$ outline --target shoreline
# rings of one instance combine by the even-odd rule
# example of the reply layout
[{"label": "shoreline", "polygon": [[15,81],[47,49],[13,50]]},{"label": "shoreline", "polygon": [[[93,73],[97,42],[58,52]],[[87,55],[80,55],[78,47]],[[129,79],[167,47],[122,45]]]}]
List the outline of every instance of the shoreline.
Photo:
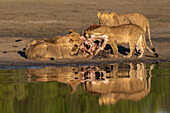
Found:
[{"label": "shoreline", "polygon": [[102,64],[100,65],[107,64],[112,64],[119,63],[117,64],[124,63],[153,63],[166,62],[170,63],[170,60],[164,59],[143,59],[145,58],[141,59],[114,59],[108,58],[110,59],[97,59],[93,60],[81,59],[75,60],[75,58],[73,62],[73,59],[61,59],[52,61],[48,60],[44,61],[46,60],[35,60],[19,61],[1,61],[0,65],[0,69],[17,69],[34,68],[50,66],[58,67],[67,66],[72,66],[72,67],[91,65],[95,65]]}]

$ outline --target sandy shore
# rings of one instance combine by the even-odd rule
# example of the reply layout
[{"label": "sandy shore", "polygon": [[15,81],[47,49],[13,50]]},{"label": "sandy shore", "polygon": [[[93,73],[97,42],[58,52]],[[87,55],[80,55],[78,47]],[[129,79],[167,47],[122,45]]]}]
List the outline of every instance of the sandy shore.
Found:
[{"label": "sandy shore", "polygon": [[[137,62],[160,61],[170,61],[170,6],[170,2],[167,0],[160,1],[158,0],[145,0],[141,1],[131,0],[128,1],[124,0],[120,2],[116,0],[111,0],[99,1],[99,2],[87,0],[87,1],[79,0],[81,1],[72,0],[68,2],[66,0],[55,2],[57,1],[50,0],[50,2],[41,2],[41,0],[37,2],[21,2],[20,0],[16,1],[11,0],[10,2],[8,1],[1,1],[0,4],[0,64],[1,68],[5,68],[7,66],[22,66],[45,65],[73,65],[93,63],[123,62]],[[144,57],[140,59],[136,58],[135,56],[129,59],[117,58],[119,59],[111,58],[100,58],[89,60],[85,60],[77,59],[73,61],[72,59],[57,59],[52,61],[48,60],[29,60],[24,58],[22,52],[27,42],[31,41],[33,39],[46,37],[50,38],[59,35],[65,35],[71,29],[81,34],[85,28],[92,24],[98,24],[97,15],[96,17],[98,11],[111,11],[120,14],[133,12],[137,12],[142,14],[149,18],[151,30],[151,35],[152,41],[156,50],[159,55],[158,59],[150,56],[154,56],[148,52],[146,52]],[[148,46],[149,44],[147,39]]]}]

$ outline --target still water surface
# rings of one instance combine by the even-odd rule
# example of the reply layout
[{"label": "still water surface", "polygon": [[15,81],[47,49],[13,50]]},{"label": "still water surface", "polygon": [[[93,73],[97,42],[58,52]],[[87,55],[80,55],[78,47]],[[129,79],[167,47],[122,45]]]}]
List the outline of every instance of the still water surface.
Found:
[{"label": "still water surface", "polygon": [[156,64],[152,63],[139,63],[117,64],[109,64],[95,65],[72,67],[65,66],[63,67],[57,67],[51,66],[23,69],[0,69],[0,113],[170,113],[170,63],[164,62]]}]

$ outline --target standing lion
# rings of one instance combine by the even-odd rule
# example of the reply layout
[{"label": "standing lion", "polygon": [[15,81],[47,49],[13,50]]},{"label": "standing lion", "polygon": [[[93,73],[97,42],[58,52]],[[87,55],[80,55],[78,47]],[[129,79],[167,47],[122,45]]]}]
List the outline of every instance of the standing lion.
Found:
[{"label": "standing lion", "polygon": [[141,54],[137,57],[139,58],[143,57],[144,52],[146,47],[148,51],[150,51],[155,57],[159,57],[157,56],[159,55],[152,50],[146,46],[145,39],[145,33],[143,29],[139,26],[134,24],[122,24],[124,25],[115,26],[109,27],[111,26],[102,26],[92,30],[90,29],[85,31],[85,33],[84,33],[86,38],[90,38],[93,35],[97,36],[106,35],[108,36],[108,41],[104,41],[102,45],[102,47],[98,48],[94,54],[95,56],[100,50],[104,50],[104,46],[105,48],[106,44],[110,44],[111,48],[112,47],[115,57],[118,57],[118,50],[117,45],[120,44],[129,44],[130,52],[127,56],[122,56],[125,58],[130,58],[135,52],[135,48],[138,48],[136,49],[141,50]]},{"label": "standing lion", "polygon": [[148,19],[144,15],[137,13],[131,13],[118,15],[118,14],[111,12],[113,13],[108,12],[102,13],[98,12],[97,17],[98,15],[99,22],[100,24],[110,26],[116,26],[124,24],[135,24],[143,28],[143,29],[146,34],[146,27],[148,30],[148,34],[151,47],[152,50],[155,51],[155,48],[153,46],[150,35],[150,28]]}]

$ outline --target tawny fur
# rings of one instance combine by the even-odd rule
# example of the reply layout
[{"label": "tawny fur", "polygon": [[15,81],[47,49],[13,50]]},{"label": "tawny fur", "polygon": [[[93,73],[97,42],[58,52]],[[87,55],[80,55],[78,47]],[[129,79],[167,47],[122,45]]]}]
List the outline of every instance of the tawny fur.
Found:
[{"label": "tawny fur", "polygon": [[123,24],[125,25],[113,26],[112,27],[106,26],[102,26],[96,29],[92,30],[86,31],[86,36],[87,38],[91,36],[92,35],[105,35],[109,36],[109,40],[108,42],[111,46],[115,55],[115,57],[118,57],[118,50],[117,45],[122,43],[129,44],[130,49],[130,53],[126,56],[123,56],[129,58],[135,53],[135,51],[136,45],[141,51],[141,55],[137,57],[141,58],[143,55],[145,48],[145,47],[152,53],[157,56],[157,54],[149,48],[147,47],[144,38],[145,40],[145,34],[143,30],[140,26],[132,24]]},{"label": "tawny fur", "polygon": [[[78,46],[79,46],[81,42],[80,38],[80,34],[76,33],[73,30],[72,32],[64,36],[57,36],[53,38],[49,39],[46,38],[36,39],[30,42],[26,45],[26,49],[25,54],[28,60],[29,59],[52,59],[69,58],[75,58],[76,56],[72,55],[78,51]],[[77,45],[77,49],[76,50],[75,45]]]},{"label": "tawny fur", "polygon": [[113,12],[112,13],[108,12],[102,13],[98,12],[97,17],[98,15],[99,23],[101,23],[103,25],[111,26],[115,26],[125,24],[135,24],[143,28],[144,32],[145,33],[146,33],[146,29],[148,29],[148,34],[151,47],[154,52],[155,50],[155,48],[153,46],[150,35],[150,29],[149,22],[146,16],[143,15],[138,13],[134,13],[122,14],[119,15]]}]

